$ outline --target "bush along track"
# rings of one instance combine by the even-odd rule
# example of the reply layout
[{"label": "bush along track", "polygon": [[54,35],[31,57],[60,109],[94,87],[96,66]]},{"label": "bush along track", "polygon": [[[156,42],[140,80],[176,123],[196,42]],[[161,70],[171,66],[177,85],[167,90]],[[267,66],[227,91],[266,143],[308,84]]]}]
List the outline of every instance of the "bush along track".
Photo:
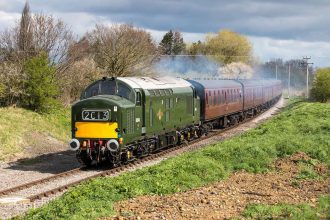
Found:
[{"label": "bush along track", "polygon": [[326,104],[301,102],[292,104],[272,120],[256,128],[230,140],[210,146],[198,151],[186,153],[177,157],[171,158],[155,166],[145,168],[113,178],[97,178],[71,189],[61,197],[40,208],[31,211],[19,218],[34,219],[91,219],[114,214],[113,207],[115,202],[143,195],[155,194],[159,195],[170,194],[187,190],[217,181],[225,178],[235,171],[244,170],[248,172],[261,173],[269,171],[273,169],[272,163],[279,157],[284,157],[299,151],[304,152],[315,161],[319,161],[330,167],[330,139],[329,135],[330,129],[330,105]]}]

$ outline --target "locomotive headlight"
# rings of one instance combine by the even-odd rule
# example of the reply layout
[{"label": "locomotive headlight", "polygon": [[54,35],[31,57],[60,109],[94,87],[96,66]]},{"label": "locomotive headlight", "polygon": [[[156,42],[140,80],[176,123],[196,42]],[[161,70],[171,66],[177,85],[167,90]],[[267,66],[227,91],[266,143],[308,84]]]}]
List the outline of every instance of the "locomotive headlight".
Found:
[{"label": "locomotive headlight", "polygon": [[79,140],[75,139],[73,139],[69,142],[70,148],[70,150],[75,151],[79,149],[80,145],[80,144]]},{"label": "locomotive headlight", "polygon": [[107,149],[111,152],[117,152],[119,149],[119,144],[117,140],[113,139],[109,140],[106,144]]}]

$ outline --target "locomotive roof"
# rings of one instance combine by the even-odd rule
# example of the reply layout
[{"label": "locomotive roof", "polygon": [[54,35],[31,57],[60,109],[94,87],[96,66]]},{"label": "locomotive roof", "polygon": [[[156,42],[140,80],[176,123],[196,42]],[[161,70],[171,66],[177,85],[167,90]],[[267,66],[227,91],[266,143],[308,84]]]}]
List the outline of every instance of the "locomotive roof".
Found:
[{"label": "locomotive roof", "polygon": [[180,78],[170,77],[117,77],[118,80],[120,80],[124,82],[133,88],[152,89],[164,89],[175,88],[190,87],[191,85],[190,83],[185,80]]}]

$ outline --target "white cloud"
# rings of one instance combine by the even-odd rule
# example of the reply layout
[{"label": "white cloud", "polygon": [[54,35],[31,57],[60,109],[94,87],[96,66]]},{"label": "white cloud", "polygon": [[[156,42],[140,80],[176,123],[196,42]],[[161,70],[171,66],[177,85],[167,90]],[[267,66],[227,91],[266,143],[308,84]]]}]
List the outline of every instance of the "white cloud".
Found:
[{"label": "white cloud", "polygon": [[110,20],[102,16],[98,16],[87,13],[81,12],[72,12],[68,13],[54,13],[54,16],[61,19],[62,20],[70,27],[74,33],[81,37],[82,36],[87,32],[92,30],[96,24],[102,24],[109,25],[113,24]]},{"label": "white cloud", "polygon": [[284,60],[293,59],[300,59],[304,56],[311,56],[311,59],[315,66],[319,67],[330,66],[330,42],[321,42],[323,41],[314,42],[295,40],[281,40],[263,37],[248,36],[253,45],[255,55],[263,61],[267,61],[271,59],[278,58],[283,58]]},{"label": "white cloud", "polygon": [[6,30],[5,29],[13,26],[18,19],[19,19],[20,15],[19,13],[10,13],[2,11],[0,11],[0,31]]}]

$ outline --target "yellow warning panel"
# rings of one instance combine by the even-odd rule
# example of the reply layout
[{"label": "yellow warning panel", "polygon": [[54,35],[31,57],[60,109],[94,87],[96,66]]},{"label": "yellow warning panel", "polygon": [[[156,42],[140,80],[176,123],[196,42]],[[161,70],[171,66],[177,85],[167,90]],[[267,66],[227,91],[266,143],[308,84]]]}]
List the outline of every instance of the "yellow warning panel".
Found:
[{"label": "yellow warning panel", "polygon": [[77,122],[75,123],[76,131],[76,138],[118,138],[118,133],[116,132],[116,128],[118,128],[118,123],[116,122]]}]

